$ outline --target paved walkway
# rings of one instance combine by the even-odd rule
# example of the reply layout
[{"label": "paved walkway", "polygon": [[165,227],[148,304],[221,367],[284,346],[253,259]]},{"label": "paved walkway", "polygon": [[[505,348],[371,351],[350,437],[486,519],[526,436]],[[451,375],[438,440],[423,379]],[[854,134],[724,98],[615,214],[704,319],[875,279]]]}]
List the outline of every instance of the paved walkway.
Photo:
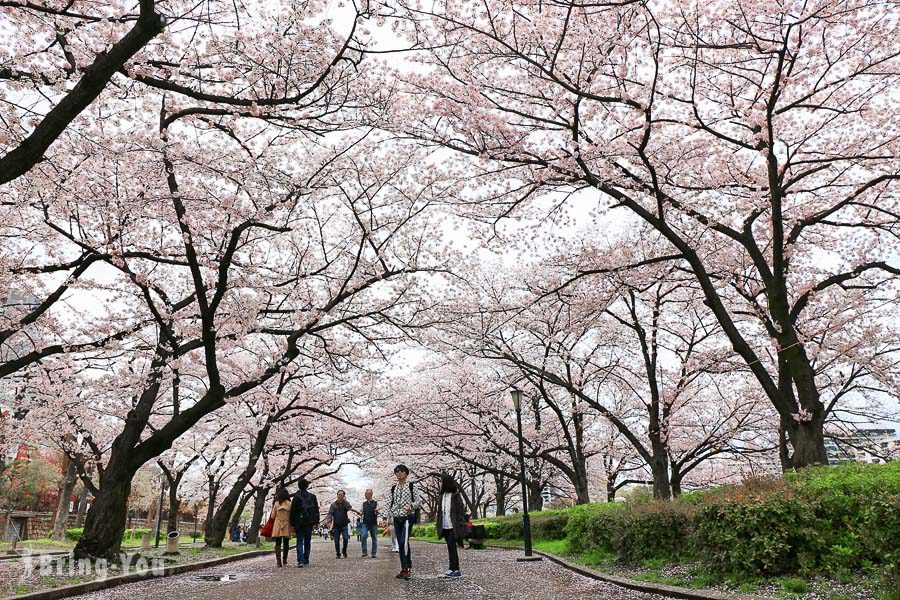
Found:
[{"label": "paved walkway", "polygon": [[[451,580],[441,577],[446,570],[447,554],[444,545],[413,542],[414,579],[407,581],[397,580],[394,576],[399,570],[398,555],[389,551],[379,555],[376,560],[359,558],[359,544],[351,539],[349,559],[334,559],[332,543],[317,539],[313,545],[311,566],[302,568],[290,567],[278,570],[273,556],[244,560],[188,574],[121,586],[78,597],[84,600],[132,600],[136,598],[167,600],[368,600],[379,599],[506,600],[510,598],[544,600],[600,599],[609,600],[659,600],[664,597],[635,592],[578,575],[549,561],[523,563],[515,562],[521,551],[496,549],[460,551],[463,578]],[[296,554],[292,552],[288,564],[296,563]]]}]

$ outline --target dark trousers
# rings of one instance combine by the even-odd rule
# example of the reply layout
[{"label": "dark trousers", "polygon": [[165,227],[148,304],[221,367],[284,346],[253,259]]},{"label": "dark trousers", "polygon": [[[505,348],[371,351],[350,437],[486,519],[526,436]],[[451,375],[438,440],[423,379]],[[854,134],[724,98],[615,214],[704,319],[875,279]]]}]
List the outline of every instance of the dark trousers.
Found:
[{"label": "dark trousers", "polygon": [[310,557],[312,530],[312,526],[307,527],[295,527],[297,538],[297,558],[298,564],[303,564],[308,565]]},{"label": "dark trousers", "polygon": [[449,558],[449,569],[453,571],[460,571],[457,539],[455,535],[454,531],[451,527],[450,529],[442,529],[442,536],[444,536],[447,545]]},{"label": "dark trousers", "polygon": [[406,569],[411,569],[412,565],[411,560],[411,551],[409,541],[409,535],[411,527],[407,518],[398,518],[394,517],[394,525],[395,535],[399,549],[401,568]]},{"label": "dark trousers", "polygon": [[[348,533],[349,524],[344,524],[346,525],[333,527],[332,532],[336,555],[342,554],[346,556],[349,539],[349,531]],[[341,551],[340,543],[343,538],[343,550]]]},{"label": "dark trousers", "polygon": [[274,538],[275,542],[275,549],[276,557],[279,557],[280,553],[280,562],[286,564],[288,554],[290,539],[289,537],[280,536]]}]

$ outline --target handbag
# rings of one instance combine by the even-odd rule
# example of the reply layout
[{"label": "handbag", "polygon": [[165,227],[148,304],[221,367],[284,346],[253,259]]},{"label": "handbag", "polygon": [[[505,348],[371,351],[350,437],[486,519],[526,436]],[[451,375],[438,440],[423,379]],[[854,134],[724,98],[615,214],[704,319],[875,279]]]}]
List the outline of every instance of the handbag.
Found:
[{"label": "handbag", "polygon": [[275,519],[273,515],[268,520],[264,526],[260,529],[260,535],[267,538],[271,537],[273,531]]}]

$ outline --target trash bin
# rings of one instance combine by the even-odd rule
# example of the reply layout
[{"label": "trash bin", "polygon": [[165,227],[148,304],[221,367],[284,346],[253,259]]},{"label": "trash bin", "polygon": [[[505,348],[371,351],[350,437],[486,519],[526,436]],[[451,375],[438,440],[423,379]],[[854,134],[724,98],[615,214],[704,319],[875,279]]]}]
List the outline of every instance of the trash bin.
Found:
[{"label": "trash bin", "polygon": [[473,525],[469,538],[470,548],[478,549],[482,549],[487,538],[486,530],[484,525]]},{"label": "trash bin", "polygon": [[178,555],[179,553],[178,549],[179,545],[179,532],[173,531],[167,534],[166,544],[166,548],[165,555]]}]

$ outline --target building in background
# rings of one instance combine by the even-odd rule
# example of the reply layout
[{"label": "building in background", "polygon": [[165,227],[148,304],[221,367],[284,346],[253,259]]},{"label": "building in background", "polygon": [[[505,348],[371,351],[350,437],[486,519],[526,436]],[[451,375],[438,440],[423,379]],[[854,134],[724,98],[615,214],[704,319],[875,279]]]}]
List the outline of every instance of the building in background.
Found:
[{"label": "building in background", "polygon": [[900,437],[895,429],[881,428],[865,428],[851,432],[834,434],[826,437],[826,449],[830,464],[853,461],[868,464],[877,464],[900,459]]}]

